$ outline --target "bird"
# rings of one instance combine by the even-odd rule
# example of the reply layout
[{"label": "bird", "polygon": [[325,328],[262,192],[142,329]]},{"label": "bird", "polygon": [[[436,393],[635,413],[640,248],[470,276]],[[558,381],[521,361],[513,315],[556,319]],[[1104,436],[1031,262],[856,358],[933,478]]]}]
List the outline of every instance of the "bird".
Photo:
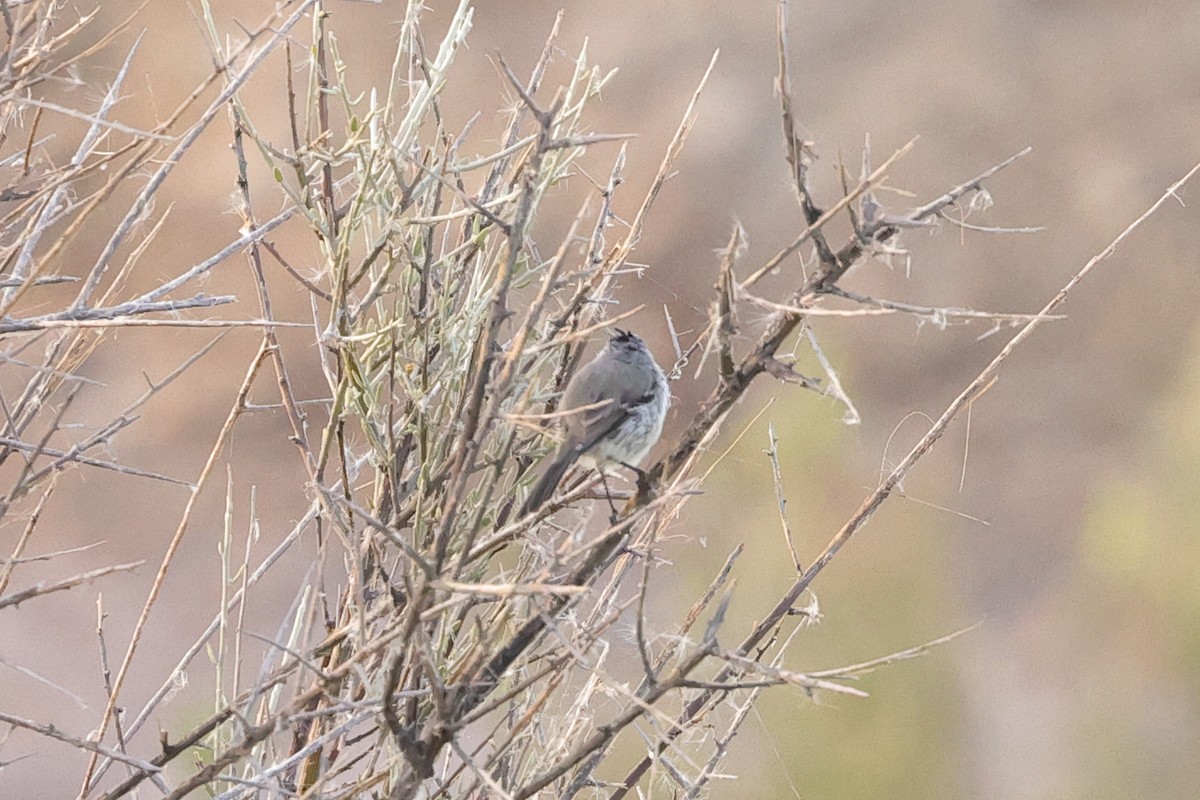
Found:
[{"label": "bird", "polygon": [[598,470],[603,480],[605,470],[622,465],[643,475],[637,467],[660,437],[670,401],[670,393],[666,377],[642,339],[631,331],[615,329],[605,347],[571,377],[563,393],[559,409],[564,412],[561,441],[552,460],[534,485],[522,508],[522,516],[538,509],[549,499],[569,468],[575,463]]}]

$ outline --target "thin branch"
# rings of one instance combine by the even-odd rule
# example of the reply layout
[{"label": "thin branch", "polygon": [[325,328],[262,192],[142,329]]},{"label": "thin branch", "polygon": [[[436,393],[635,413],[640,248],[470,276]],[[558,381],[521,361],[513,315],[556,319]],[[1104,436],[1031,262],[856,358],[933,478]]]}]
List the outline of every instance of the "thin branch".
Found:
[{"label": "thin branch", "polygon": [[162,770],[149,762],[126,755],[116,750],[97,743],[86,737],[74,737],[61,732],[54,724],[42,724],[16,716],[0,710],[0,721],[12,726],[24,729],[48,738],[62,742],[78,749],[92,752],[132,766],[153,776],[153,781],[162,792],[168,791],[164,782],[157,776]]},{"label": "thin branch", "polygon": [[793,540],[791,528],[787,518],[786,508],[787,502],[783,486],[781,469],[778,454],[778,441],[773,423],[768,426],[768,435],[769,447],[766,452],[771,465],[772,474],[778,512],[785,543],[791,558],[792,563],[798,572],[803,572],[803,567]]},{"label": "thin branch", "polygon": [[9,606],[17,606],[21,603],[40,596],[67,590],[102,577],[118,572],[130,571],[144,564],[145,560],[133,562],[100,568],[64,579],[48,583],[40,582],[26,589],[14,592],[0,597],[0,610]]}]

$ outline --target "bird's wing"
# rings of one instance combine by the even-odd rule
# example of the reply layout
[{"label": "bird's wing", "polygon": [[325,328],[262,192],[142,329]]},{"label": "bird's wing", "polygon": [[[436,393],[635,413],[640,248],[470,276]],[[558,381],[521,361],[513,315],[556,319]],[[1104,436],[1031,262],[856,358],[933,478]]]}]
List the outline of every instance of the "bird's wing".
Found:
[{"label": "bird's wing", "polygon": [[560,407],[563,412],[570,412],[563,418],[564,440],[574,441],[578,453],[584,453],[615,428],[626,418],[627,412],[617,400],[606,398],[605,386],[611,385],[611,364],[594,361],[583,366],[570,381],[564,394]]},{"label": "bird's wing", "polygon": [[[588,435],[578,437],[578,453],[584,453],[618,427],[628,418],[631,409],[649,400],[653,396],[654,378],[630,364],[611,361],[592,370],[593,364],[585,365],[564,395],[562,406],[564,410],[579,408],[585,409],[567,417],[565,423],[566,431]],[[604,389],[615,387],[620,387],[615,397],[607,398]],[[605,372],[603,377],[584,373],[599,371]],[[567,439],[577,438],[569,434]]]}]

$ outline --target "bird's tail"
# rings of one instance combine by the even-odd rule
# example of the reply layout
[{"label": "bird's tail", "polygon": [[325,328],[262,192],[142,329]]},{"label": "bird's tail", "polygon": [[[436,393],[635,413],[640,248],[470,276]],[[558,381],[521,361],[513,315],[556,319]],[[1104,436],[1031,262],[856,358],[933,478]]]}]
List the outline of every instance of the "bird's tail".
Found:
[{"label": "bird's tail", "polygon": [[573,461],[570,453],[560,451],[534,485],[524,504],[522,505],[520,515],[524,516],[541,507],[551,496]]}]

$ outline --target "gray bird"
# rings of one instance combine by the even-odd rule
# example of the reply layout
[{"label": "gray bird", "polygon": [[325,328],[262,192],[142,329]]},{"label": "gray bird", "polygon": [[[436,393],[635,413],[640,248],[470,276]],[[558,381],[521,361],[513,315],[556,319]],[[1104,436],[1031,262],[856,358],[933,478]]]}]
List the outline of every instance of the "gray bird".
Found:
[{"label": "gray bird", "polygon": [[619,465],[635,469],[660,437],[670,399],[666,378],[642,339],[633,333],[617,329],[602,352],[578,370],[568,383],[560,404],[560,411],[569,412],[563,418],[561,443],[548,467],[533,487],[521,511],[523,515],[535,510],[548,500],[568,469],[577,462],[600,471]]}]

